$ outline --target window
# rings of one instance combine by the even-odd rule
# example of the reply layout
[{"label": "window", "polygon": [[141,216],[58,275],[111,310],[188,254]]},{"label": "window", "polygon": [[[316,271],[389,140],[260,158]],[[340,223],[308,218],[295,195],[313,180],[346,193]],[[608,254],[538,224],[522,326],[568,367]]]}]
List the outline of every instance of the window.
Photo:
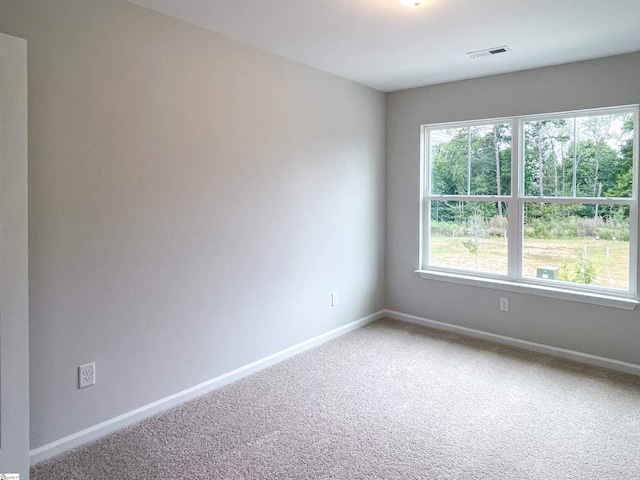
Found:
[{"label": "window", "polygon": [[631,308],[637,303],[636,269],[637,241],[637,142],[638,106],[469,122],[423,126],[420,272],[423,277],[456,281]]}]

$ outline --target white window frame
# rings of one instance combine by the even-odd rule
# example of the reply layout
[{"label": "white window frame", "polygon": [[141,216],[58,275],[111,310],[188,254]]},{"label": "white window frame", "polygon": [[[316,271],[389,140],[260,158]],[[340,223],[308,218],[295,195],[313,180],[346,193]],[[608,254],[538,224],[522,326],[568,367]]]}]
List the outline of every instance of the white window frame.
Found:
[{"label": "white window frame", "polygon": [[[510,117],[421,125],[419,247],[419,265],[416,271],[422,278],[431,279],[576,301],[632,310],[638,303],[637,267],[638,243],[638,152],[639,110],[638,105],[623,106]],[[634,113],[633,150],[633,174],[632,197],[627,199],[614,199],[603,197],[537,197],[524,195],[524,147],[523,134],[525,122],[589,115],[604,115],[618,113]],[[523,276],[524,235],[523,237],[524,204],[537,202],[565,204],[621,204],[629,206],[629,289],[625,290],[565,282],[556,282]],[[512,128],[511,156],[511,195],[440,195],[430,193],[430,131],[448,128],[462,128],[496,124],[510,124]],[[434,200],[447,201],[462,201],[503,202],[507,204],[508,220],[508,273],[504,275],[428,265],[431,204]]]}]

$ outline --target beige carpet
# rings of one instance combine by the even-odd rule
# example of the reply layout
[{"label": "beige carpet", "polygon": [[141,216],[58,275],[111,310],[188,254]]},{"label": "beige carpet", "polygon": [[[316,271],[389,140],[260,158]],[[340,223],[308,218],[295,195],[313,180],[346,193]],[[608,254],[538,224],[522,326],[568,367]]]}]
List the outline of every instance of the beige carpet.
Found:
[{"label": "beige carpet", "polygon": [[640,378],[384,319],[177,408],[32,468],[33,480],[114,479],[565,479],[640,479]]}]

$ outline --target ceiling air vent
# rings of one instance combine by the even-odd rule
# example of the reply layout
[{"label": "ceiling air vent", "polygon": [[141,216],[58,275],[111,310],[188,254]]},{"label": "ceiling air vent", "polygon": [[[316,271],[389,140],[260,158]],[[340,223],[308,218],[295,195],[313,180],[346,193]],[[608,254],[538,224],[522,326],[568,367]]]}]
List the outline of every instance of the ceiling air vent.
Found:
[{"label": "ceiling air vent", "polygon": [[472,58],[476,58],[499,54],[509,52],[512,50],[508,46],[504,45],[487,49],[480,50],[472,52],[466,52]]}]

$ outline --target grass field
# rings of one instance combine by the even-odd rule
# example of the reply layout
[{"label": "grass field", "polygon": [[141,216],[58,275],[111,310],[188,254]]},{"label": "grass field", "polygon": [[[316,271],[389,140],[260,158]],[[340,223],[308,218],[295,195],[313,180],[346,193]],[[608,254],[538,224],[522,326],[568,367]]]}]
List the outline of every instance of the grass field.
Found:
[{"label": "grass field", "polygon": [[[552,239],[524,239],[524,276],[536,278],[537,268],[542,266],[565,267],[565,272],[570,280],[575,277],[582,253],[586,247],[587,259],[595,267],[595,278],[591,284],[612,288],[628,289],[629,242],[608,240],[597,240],[588,236],[587,238]],[[462,243],[470,238],[437,236],[431,239],[430,263],[433,265],[476,270],[476,258]],[[478,255],[478,271],[507,274],[507,238],[485,238],[480,240]]]}]

